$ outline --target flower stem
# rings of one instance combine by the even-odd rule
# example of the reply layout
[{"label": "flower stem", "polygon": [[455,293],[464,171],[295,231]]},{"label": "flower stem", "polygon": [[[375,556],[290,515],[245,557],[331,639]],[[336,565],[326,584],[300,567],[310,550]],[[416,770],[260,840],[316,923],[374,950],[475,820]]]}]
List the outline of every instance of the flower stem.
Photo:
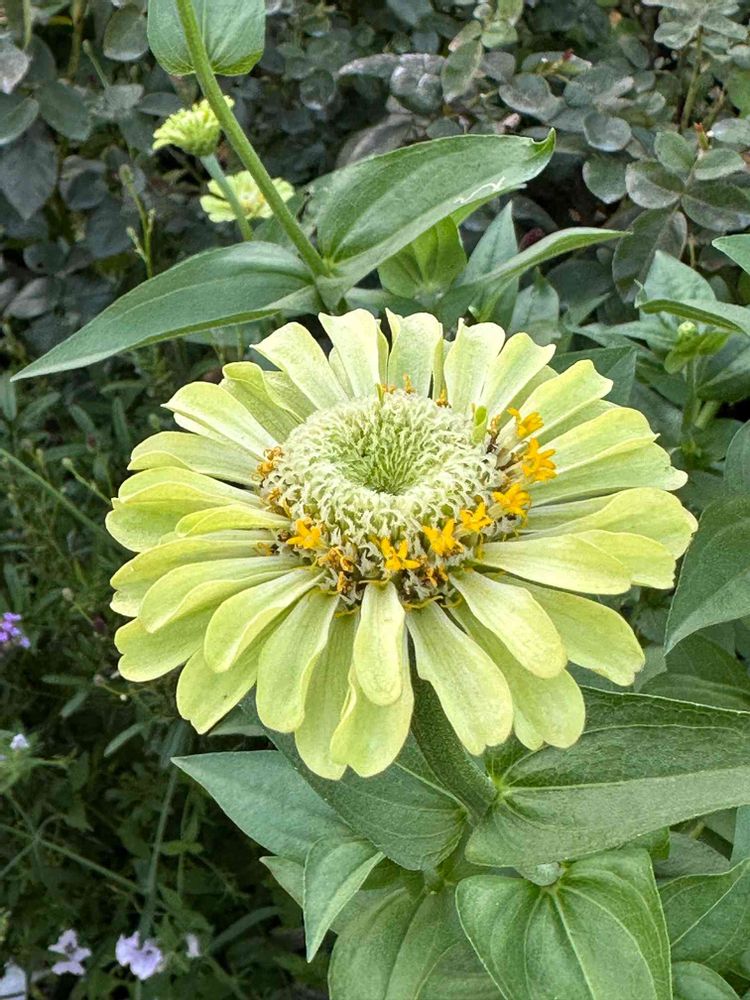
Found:
[{"label": "flower stem", "polygon": [[467,754],[443,712],[437,695],[429,684],[415,679],[415,703],[412,724],[412,731],[422,753],[438,779],[450,793],[457,797],[466,807],[473,821],[479,820],[496,798],[496,788],[485,772],[479,768]]},{"label": "flower stem", "polygon": [[215,155],[211,154],[200,158],[203,165],[211,177],[216,183],[234,212],[237,224],[243,239],[249,241],[253,239],[252,229],[244,213],[242,206]]},{"label": "flower stem", "polygon": [[683,131],[688,127],[697,95],[701,72],[701,66],[703,43],[703,29],[701,26],[697,32],[695,49],[694,54],[694,67],[686,96],[681,118],[680,127]]},{"label": "flower stem", "polygon": [[315,275],[324,275],[328,273],[324,262],[288,208],[284,200],[276,190],[272,180],[259,157],[224,98],[211,66],[192,0],[176,0],[178,12],[196,75],[202,90],[228,139],[244,166],[250,173],[257,184],[274,214],[307,265]]}]

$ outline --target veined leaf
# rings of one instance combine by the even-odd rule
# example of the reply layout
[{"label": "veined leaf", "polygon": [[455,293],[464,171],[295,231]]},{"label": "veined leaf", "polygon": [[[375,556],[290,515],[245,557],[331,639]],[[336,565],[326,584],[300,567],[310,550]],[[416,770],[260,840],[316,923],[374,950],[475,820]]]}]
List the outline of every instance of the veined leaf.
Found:
[{"label": "veined leaf", "polygon": [[[258,61],[263,53],[265,32],[265,3],[261,0],[192,0],[212,69],[219,75],[243,75],[249,72]],[[148,7],[148,41],[154,56],[169,75],[183,76],[195,72],[176,5],[176,0],[150,0]]]},{"label": "veined leaf", "polygon": [[451,324],[466,311],[475,298],[490,288],[495,298],[502,289],[518,279],[529,270],[549,260],[566,253],[612,239],[620,239],[626,234],[621,231],[581,227],[556,232],[544,237],[524,250],[483,274],[458,283],[440,301],[440,312],[444,323]]},{"label": "veined leaf", "polygon": [[364,160],[342,170],[332,181],[318,220],[318,242],[321,252],[333,269],[332,287],[350,287],[441,220],[519,187],[542,171],[552,155],[554,132],[538,143],[524,137],[480,135],[457,136],[418,144]]},{"label": "veined leaf", "polygon": [[688,876],[673,879],[660,889],[673,956],[676,961],[692,961],[701,963],[720,973],[730,972],[747,948],[750,935],[750,860],[744,860],[726,873]]},{"label": "veined leaf", "polygon": [[750,494],[743,494],[714,501],[706,509],[700,519],[698,530],[684,559],[668,619],[665,646],[668,651],[684,638],[702,628],[750,614]]},{"label": "veined leaf", "polygon": [[[293,737],[266,729],[268,736],[324,801],[357,833],[368,838],[385,856],[404,868],[417,871],[438,863],[456,847],[464,831],[467,815],[466,809],[450,794],[440,789],[440,784],[412,740],[408,741],[395,763],[384,772],[373,777],[362,778],[348,771],[339,781],[320,778],[305,767],[296,751]],[[252,698],[248,698],[241,704],[250,719],[258,721]]]},{"label": "veined leaf", "polygon": [[278,751],[251,751],[247,752],[219,752],[176,758],[172,762],[200,784],[234,823],[247,835],[267,849],[291,861],[303,863],[310,849],[319,838],[339,839],[350,835],[350,831],[331,808],[317,795]]},{"label": "veined leaf", "polygon": [[469,1000],[499,1000],[498,992],[474,954],[459,925],[452,889],[446,888],[423,896],[401,885],[360,911],[342,931],[333,951],[329,973],[330,1000]]},{"label": "veined leaf", "polygon": [[476,864],[519,867],[579,857],[619,845],[649,831],[723,808],[750,803],[750,758],[747,751],[750,734],[750,714],[706,707],[656,697],[587,690],[587,728],[578,743],[564,751],[547,747],[535,753],[513,753],[512,748],[498,751],[490,763],[501,795],[497,803],[473,832],[467,844],[467,858]]},{"label": "veined leaf", "polygon": [[88,365],[121,352],[181,335],[246,322],[276,312],[288,311],[293,313],[316,310],[318,302],[311,276],[303,264],[290,252],[276,245],[252,242],[200,253],[136,287],[111,305],[80,330],[19,373],[15,378],[27,378]]},{"label": "veined leaf", "polygon": [[648,314],[664,312],[685,319],[708,324],[728,331],[750,334],[750,310],[741,306],[718,301],[689,299],[679,300],[660,298],[645,300],[640,295],[634,304],[643,312]]},{"label": "veined leaf", "polygon": [[461,923],[473,946],[503,996],[517,1000],[584,1000],[671,1000],[669,953],[666,930],[648,853],[633,849],[603,854],[571,864],[555,884],[541,887],[523,879],[496,875],[475,875],[458,883],[456,898]]}]

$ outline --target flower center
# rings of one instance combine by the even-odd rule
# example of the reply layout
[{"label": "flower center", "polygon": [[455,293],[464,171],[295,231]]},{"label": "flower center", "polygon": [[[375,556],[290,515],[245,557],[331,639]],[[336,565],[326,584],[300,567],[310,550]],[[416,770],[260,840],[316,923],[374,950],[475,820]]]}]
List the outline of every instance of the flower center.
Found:
[{"label": "flower center", "polygon": [[529,428],[516,419],[517,429],[510,437],[476,429],[475,420],[414,392],[382,389],[378,397],[354,400],[310,415],[259,467],[260,494],[268,505],[291,519],[295,531],[279,534],[279,545],[289,548],[303,560],[328,569],[326,586],[340,593],[349,604],[360,600],[367,581],[393,579],[407,604],[449,596],[448,571],[471,558],[483,542],[513,534],[525,518],[530,501],[522,484],[528,480],[522,463],[539,465],[537,441],[523,442]]}]

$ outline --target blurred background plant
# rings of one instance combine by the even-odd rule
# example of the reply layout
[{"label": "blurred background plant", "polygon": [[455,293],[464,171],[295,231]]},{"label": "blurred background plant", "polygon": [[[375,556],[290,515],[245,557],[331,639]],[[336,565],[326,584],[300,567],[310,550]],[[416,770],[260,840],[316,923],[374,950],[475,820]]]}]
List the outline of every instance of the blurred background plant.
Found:
[{"label": "blurred background plant", "polygon": [[[686,496],[697,512],[722,494],[722,466],[750,395],[750,278],[711,242],[750,225],[750,45],[747,0],[388,0],[388,3],[268,1],[267,49],[253,75],[225,81],[236,110],[272,175],[293,184],[298,208],[333,168],[425,139],[471,132],[559,137],[552,164],[521,193],[484,205],[463,226],[443,258],[431,251],[432,272],[399,255],[379,268],[386,292],[432,307],[474,250],[473,279],[571,224],[629,230],[632,234],[541,270],[482,300],[480,315],[559,345],[561,366],[597,350],[597,365],[617,381],[618,402],[634,401],[693,475]],[[116,675],[108,579],[121,559],[100,525],[131,450],[145,434],[168,425],[158,406],[183,382],[216,378],[220,363],[238,358],[273,325],[271,319],[142,349],[104,364],[18,386],[0,376],[0,611],[20,614],[29,650],[14,635],[0,645],[0,967],[12,958],[26,973],[31,996],[303,997],[325,996],[325,955],[304,963],[299,912],[258,861],[258,853],[194,786],[167,768],[170,756],[207,748],[234,749],[263,738],[246,723],[199,740],[174,721],[169,680],[137,690]],[[0,350],[3,370],[15,371],[90,320],[115,298],[176,261],[238,237],[231,212],[212,222],[202,208],[212,167],[172,145],[154,152],[152,133],[165,117],[200,97],[194,80],[170,78],[146,48],[146,0],[6,0],[0,11]],[[735,655],[750,651],[745,625],[695,638],[733,692],[708,692],[685,649],[670,662],[661,651],[667,604],[631,602],[630,615],[652,652],[643,690],[674,694],[685,683],[711,704],[750,709],[750,682]],[[157,941],[163,963],[143,982],[117,961],[117,939]],[[86,976],[51,971],[62,953],[48,949],[73,929]],[[701,835],[717,850],[729,854],[727,817],[708,818]],[[221,143],[215,163],[231,178],[241,169],[231,150]],[[744,438],[734,445],[735,477],[747,478]],[[257,234],[280,240],[275,222],[256,218]],[[306,202],[305,225],[314,227],[317,199]]]}]

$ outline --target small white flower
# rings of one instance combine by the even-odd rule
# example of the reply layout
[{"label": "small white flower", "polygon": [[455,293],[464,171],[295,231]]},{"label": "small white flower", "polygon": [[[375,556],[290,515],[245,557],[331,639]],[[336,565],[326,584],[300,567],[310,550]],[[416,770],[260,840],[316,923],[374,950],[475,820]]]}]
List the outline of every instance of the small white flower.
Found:
[{"label": "small white flower", "polygon": [[17,733],[12,739],[10,743],[10,748],[15,751],[24,751],[30,749],[30,744],[24,733]]},{"label": "small white flower", "polygon": [[141,981],[145,981],[164,968],[164,958],[163,954],[155,941],[147,938],[141,945],[140,934],[137,930],[131,937],[120,936],[116,945],[116,958],[119,964],[124,967],[129,967],[131,972]]},{"label": "small white flower", "polygon": [[187,957],[192,959],[201,957],[202,953],[199,939],[196,934],[192,933],[185,934],[186,952]]},{"label": "small white flower", "polygon": [[91,955],[91,949],[79,946],[77,931],[70,928],[61,934],[57,942],[49,946],[48,950],[64,956],[64,960],[56,962],[52,967],[53,974],[58,975],[71,974],[77,976],[85,975],[85,969],[82,962]]}]

